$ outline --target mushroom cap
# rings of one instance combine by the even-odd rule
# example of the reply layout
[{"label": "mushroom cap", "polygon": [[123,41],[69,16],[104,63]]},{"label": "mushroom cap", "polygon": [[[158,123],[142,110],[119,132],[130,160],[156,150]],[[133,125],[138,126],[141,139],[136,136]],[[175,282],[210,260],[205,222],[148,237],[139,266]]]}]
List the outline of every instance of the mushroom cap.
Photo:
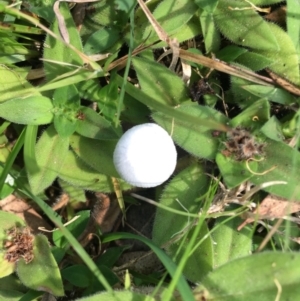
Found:
[{"label": "mushroom cap", "polygon": [[157,186],[161,184],[169,178],[175,169],[177,158],[177,152],[173,141],[168,132],[156,124],[152,123],[148,123],[135,126],[128,130],[121,138],[117,144],[113,156],[114,164],[121,178],[133,186],[148,188]]}]

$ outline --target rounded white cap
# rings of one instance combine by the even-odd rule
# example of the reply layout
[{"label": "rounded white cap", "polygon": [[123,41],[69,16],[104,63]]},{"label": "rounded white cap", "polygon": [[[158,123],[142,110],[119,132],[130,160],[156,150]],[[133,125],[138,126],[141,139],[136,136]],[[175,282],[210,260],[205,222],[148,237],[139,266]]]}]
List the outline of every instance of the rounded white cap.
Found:
[{"label": "rounded white cap", "polygon": [[116,146],[113,157],[114,163],[117,170],[122,179],[134,186],[147,188],[148,187],[154,187],[160,185],[169,178],[175,169],[177,158],[177,152],[173,141],[169,134],[161,127],[153,123],[148,123],[135,126],[126,132],[119,141]]}]

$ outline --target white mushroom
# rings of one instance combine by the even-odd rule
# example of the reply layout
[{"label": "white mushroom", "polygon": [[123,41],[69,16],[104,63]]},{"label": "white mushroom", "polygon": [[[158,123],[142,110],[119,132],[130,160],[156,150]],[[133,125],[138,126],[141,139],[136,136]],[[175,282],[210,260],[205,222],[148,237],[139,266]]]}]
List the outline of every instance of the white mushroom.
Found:
[{"label": "white mushroom", "polygon": [[147,188],[148,187],[154,187],[160,185],[170,177],[174,170],[176,165],[177,155],[176,149],[173,141],[169,134],[161,127],[153,123],[147,123],[145,124],[135,126],[126,132],[121,138],[117,144],[114,153],[113,158],[115,166],[122,179],[134,186]]}]

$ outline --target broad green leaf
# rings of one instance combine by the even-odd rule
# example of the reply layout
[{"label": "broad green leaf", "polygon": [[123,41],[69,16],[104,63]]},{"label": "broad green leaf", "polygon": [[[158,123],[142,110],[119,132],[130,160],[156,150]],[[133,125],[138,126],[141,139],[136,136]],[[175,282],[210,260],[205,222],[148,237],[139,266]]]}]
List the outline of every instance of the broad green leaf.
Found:
[{"label": "broad green leaf", "polygon": [[[9,262],[4,258],[5,254],[3,250],[1,250],[0,257],[0,278],[1,278],[11,275],[15,270],[15,262]],[[0,280],[1,282],[1,279]]]},{"label": "broad green leaf", "polygon": [[265,86],[252,84],[250,85],[243,85],[242,88],[256,96],[260,98],[265,98],[269,100],[270,101],[284,105],[290,105],[295,103],[296,101],[295,97],[290,93],[287,91],[277,87],[271,86]]},{"label": "broad green leaf", "polygon": [[[7,230],[14,227],[22,227],[26,226],[26,225],[23,219],[12,213],[3,211],[1,209],[0,214],[0,241],[3,241],[6,237],[6,230]],[[3,247],[0,243],[0,247],[2,248]]]},{"label": "broad green leaf", "polygon": [[203,10],[200,14],[200,19],[201,27],[205,45],[206,53],[212,53],[210,52],[216,53],[219,49],[221,41],[221,37],[219,32],[216,26],[211,13],[206,11],[207,10]]},{"label": "broad green leaf", "polygon": [[[227,157],[221,153],[218,153],[216,157],[216,162],[220,170],[222,176],[226,185],[229,189],[236,187],[251,178],[253,174],[252,173],[247,167],[245,161],[237,161],[233,158],[229,157]],[[252,161],[248,163],[248,164],[252,171],[256,172],[258,163],[254,161]]]},{"label": "broad green leaf", "polygon": [[86,198],[85,191],[84,189],[78,186],[74,186],[65,181],[61,180],[63,179],[58,178],[58,181],[59,185],[64,193],[66,193],[69,198],[69,204],[72,206],[80,203],[84,203],[86,202]]},{"label": "broad green leaf", "polygon": [[[199,241],[205,237],[205,238],[192,254],[191,253],[189,257],[184,268],[183,273],[186,278],[193,282],[198,282],[212,270],[213,266],[213,241],[209,234],[209,230],[206,224],[204,222],[197,238],[197,241]],[[192,233],[191,232],[185,237],[171,245],[167,250],[167,253],[173,258],[175,257],[174,261],[178,264],[181,258],[186,251],[186,240],[189,240]]]},{"label": "broad green leaf", "polygon": [[113,268],[115,263],[116,263],[122,254],[126,249],[131,248],[128,246],[124,246],[120,247],[111,247],[107,249],[105,253],[101,254],[101,255],[96,261],[97,266],[104,265],[108,267],[109,268]]},{"label": "broad green leaf", "polygon": [[1,64],[0,67],[0,103],[7,100],[19,97],[23,97],[25,95],[30,93],[34,93],[35,88],[30,85],[25,79],[28,71],[15,67],[8,67]]},{"label": "broad green leaf", "polygon": [[258,6],[269,5],[279,3],[283,2],[280,0],[252,0],[251,3]]},{"label": "broad green leaf", "polygon": [[113,159],[113,154],[117,141],[118,140],[96,140],[79,136],[78,135],[74,135],[70,137],[70,144],[75,153],[85,162],[94,169],[101,173],[105,175],[112,176],[118,178],[119,176],[114,166]]},{"label": "broad green leaf", "polygon": [[254,51],[268,58],[269,59],[273,60],[273,64],[269,68],[274,72],[280,76],[298,85],[300,84],[299,66],[299,60],[297,52],[295,46],[293,42],[286,32],[277,25],[272,23],[268,23],[269,29],[268,34],[275,37],[279,46],[279,49],[269,48],[271,49],[259,49]]},{"label": "broad green leaf", "polygon": [[184,122],[176,118],[172,118],[161,113],[156,113],[152,114],[153,119],[161,126],[170,133],[174,141],[181,147],[190,153],[201,158],[214,159],[216,155],[219,145],[219,139],[213,136],[213,129],[209,125],[205,127],[201,122],[202,120],[206,119],[213,120],[217,122],[225,124],[228,121],[226,117],[214,109],[196,104],[186,105],[186,104],[177,108],[176,110],[190,115],[197,118],[199,122]]},{"label": "broad green leaf", "polygon": [[87,297],[78,299],[75,301],[100,301],[98,300],[105,301],[120,301],[118,300],[127,301],[155,301],[157,300],[153,297],[152,297],[147,294],[143,294],[130,291],[115,291],[113,296],[110,294],[105,292],[103,293],[96,294],[92,296]]},{"label": "broad green leaf", "polygon": [[238,217],[232,219],[224,223],[227,218],[221,217],[216,220],[216,222],[214,225],[215,230],[211,232],[213,242],[214,258],[213,263],[214,269],[228,262],[241,257],[246,256],[251,254],[252,248],[252,232],[249,228],[245,227],[240,231],[237,230],[237,228],[241,223],[241,219]]},{"label": "broad green leaf", "polygon": [[[169,35],[175,35],[181,28],[184,25],[190,20],[197,10],[198,8],[195,3],[191,0],[187,0],[179,1],[174,2],[174,0],[165,0],[160,2],[153,12],[153,16],[167,33]],[[136,23],[137,28],[143,35],[142,41],[147,40],[147,44],[159,39],[156,34],[148,20],[143,24]]]},{"label": "broad green leaf", "polygon": [[269,102],[265,99],[262,99],[257,101],[247,108],[243,110],[240,114],[233,118],[230,123],[233,127],[242,126],[248,128],[257,128],[259,127],[267,121],[269,120],[270,116],[270,106]]},{"label": "broad green leaf", "polygon": [[199,7],[200,8],[209,13],[212,13],[215,9],[217,5],[219,0],[195,0],[195,2]]},{"label": "broad green leaf", "polygon": [[88,37],[94,33],[102,28],[113,28],[116,24],[118,17],[118,13],[116,9],[115,10],[115,5],[114,1],[105,0],[94,3],[88,8],[88,12],[85,17],[82,26],[80,33],[83,41],[86,41]]},{"label": "broad green leaf", "polygon": [[237,63],[249,68],[254,71],[259,71],[266,68],[270,66],[274,63],[274,60],[273,59],[268,57],[268,56],[263,55],[253,52],[248,51],[240,55],[236,60]]},{"label": "broad green leaf", "polygon": [[116,4],[116,9],[126,11],[124,12],[128,13],[132,10],[136,3],[136,0],[129,0],[125,2],[122,0],[114,0],[115,6]]},{"label": "broad green leaf", "polygon": [[[202,132],[200,127],[202,126],[211,128],[216,130],[227,131],[229,127],[219,121],[218,122],[218,118],[212,118],[212,111],[209,115],[209,118],[205,118],[201,119],[194,116],[191,112],[191,114],[186,113],[182,111],[159,102],[153,96],[148,94],[137,88],[135,88],[131,83],[127,83],[125,87],[126,92],[131,96],[143,104],[148,106],[153,109],[165,114],[171,118],[173,117],[185,123],[185,122],[197,124],[199,125],[199,128],[194,130],[200,133]],[[119,86],[122,86],[123,80],[120,76],[116,76],[116,80]]]},{"label": "broad green leaf", "polygon": [[[175,176],[166,187],[160,199],[160,204],[164,205],[171,209],[175,209],[181,211],[185,211],[191,213],[198,213],[202,203],[199,202],[199,197],[206,192],[208,185],[207,177],[201,165],[197,163],[195,163],[188,167]],[[160,246],[166,243],[186,229],[192,221],[186,216],[178,215],[173,212],[168,211],[164,208],[157,208],[153,229],[152,236],[153,242]]]},{"label": "broad green leaf", "polygon": [[[57,40],[48,34],[44,43],[44,59],[49,60],[44,62],[44,66],[46,75],[48,80],[51,80],[60,75],[68,71],[72,71],[75,67],[68,67],[65,63],[76,65],[79,67],[83,65],[82,59],[72,50],[60,41]],[[82,48],[81,39],[72,17],[67,3],[60,2],[59,10],[64,19],[67,30],[69,35],[70,43],[76,48],[82,52]],[[56,35],[61,36],[58,24],[57,17],[50,28]]]},{"label": "broad green leaf", "polygon": [[[120,283],[120,280],[113,271],[112,269],[104,265],[97,265],[97,266],[102,273],[105,278],[109,283],[112,286],[116,286],[116,284]],[[105,289],[96,279],[94,275],[90,272],[90,284],[84,291],[83,295],[91,295],[99,292],[100,291],[104,291]]]},{"label": "broad green leaf", "polygon": [[271,51],[269,50],[277,51],[279,48],[276,38],[270,30],[267,22],[253,9],[249,9],[250,4],[246,1],[224,0],[220,0],[213,14],[216,24],[223,35],[236,44],[250,48]]},{"label": "broad green leaf", "polygon": [[81,107],[80,111],[79,111],[82,116],[78,121],[78,125],[76,129],[76,132],[85,137],[90,138],[102,140],[113,140],[119,138],[119,135],[116,131],[110,122],[100,115],[93,110],[87,107]]},{"label": "broad green leaf", "polygon": [[166,104],[170,106],[175,106],[190,98],[189,97],[187,88],[184,83],[175,73],[171,71],[163,65],[156,62],[141,58],[136,57],[132,59],[141,87],[142,91],[153,96],[156,100],[162,103]]},{"label": "broad green leaf", "polygon": [[85,288],[89,286],[90,285],[91,275],[90,271],[87,266],[76,264],[78,265],[73,265],[63,269],[61,273],[64,280],[66,280],[76,287]]},{"label": "broad green leaf", "polygon": [[46,188],[52,184],[52,183],[58,175],[58,172],[61,168],[64,162],[66,156],[68,152],[69,142],[69,138],[63,138],[59,135],[58,135],[53,126],[50,126],[42,135],[37,144],[35,149],[36,161],[38,170],[34,172],[35,171],[28,171],[28,176],[30,185],[33,193],[37,194],[41,192]]},{"label": "broad green leaf", "polygon": [[274,185],[264,189],[266,191],[272,194],[285,198],[295,200],[300,200],[300,189],[299,185],[300,179],[300,154],[297,150],[292,148],[285,143],[272,140],[266,138],[264,150],[263,160],[258,162],[258,166],[255,174],[251,178],[251,182],[257,185],[267,182],[274,181],[286,181],[288,184]]},{"label": "broad green leaf", "polygon": [[73,84],[68,86],[62,87],[55,90],[53,95],[54,115],[54,126],[59,135],[64,138],[67,138],[73,134],[77,127],[78,123],[78,111],[80,107],[80,100],[77,89]]},{"label": "broad green leaf", "polygon": [[51,252],[49,244],[47,239],[44,235],[38,234],[40,235],[35,236],[33,249],[33,253],[34,259],[29,263],[25,263],[24,259],[20,259],[17,263],[17,273],[22,283],[26,286],[32,289],[40,291],[44,291],[52,294],[56,296],[64,296],[64,291],[60,271],[54,258]]},{"label": "broad green leaf", "polygon": [[227,62],[231,62],[235,60],[243,54],[246,53],[248,53],[248,50],[244,48],[234,45],[230,45],[226,46],[216,53],[216,57],[221,60]]},{"label": "broad green leaf", "polygon": [[14,290],[25,293],[27,290],[22,284],[18,278],[16,274],[14,274],[0,279],[0,291],[3,290]]},{"label": "broad green leaf", "polygon": [[5,289],[1,289],[0,292],[0,301],[19,301],[20,299],[24,294],[25,293],[13,290]]},{"label": "broad green leaf", "polygon": [[[77,213],[76,214],[76,219],[67,225],[66,226],[67,228],[73,235],[74,236],[78,238],[83,232],[86,227],[87,224],[91,214],[89,210],[84,210]],[[52,239],[55,245],[60,248],[64,248],[68,245],[68,241],[58,228],[57,230],[53,232],[52,237]]]},{"label": "broad green leaf", "polygon": [[26,98],[17,98],[9,100],[5,102],[0,103],[0,117],[15,123],[22,124],[38,125],[50,123],[53,118],[53,112],[52,114],[53,106],[51,101],[49,98],[37,95],[38,96],[30,96]]},{"label": "broad green leaf", "polygon": [[287,0],[287,12],[286,16],[287,28],[287,32],[293,43],[297,51],[297,53],[299,53],[300,47],[299,43],[300,35],[300,28],[298,15],[300,14],[300,6],[298,2],[296,1],[291,0]]},{"label": "broad green leaf", "polygon": [[265,136],[276,141],[283,141],[284,139],[283,131],[282,131],[280,122],[278,120],[276,117],[277,116],[272,116],[263,126],[260,130]]},{"label": "broad green leaf", "polygon": [[242,87],[245,86],[253,84],[253,83],[245,79],[234,76],[231,76],[231,91],[232,97],[229,98],[229,101],[233,102],[238,104],[240,108],[244,109],[244,108],[249,106],[259,99],[261,98],[249,92]]},{"label": "broad green leaf", "polygon": [[115,80],[115,74],[111,75],[111,80],[109,84],[105,86],[99,91],[98,98],[98,106],[101,113],[108,121],[113,122],[114,122],[118,111],[119,99],[119,95],[118,86]]},{"label": "broad green leaf", "polygon": [[[114,189],[111,178],[108,176],[100,173],[91,167],[76,155],[73,151],[69,151],[62,166],[58,172],[58,176],[64,181],[76,187],[80,187],[81,189],[85,189],[93,191],[101,191],[105,193],[113,192]],[[130,189],[130,186],[120,179],[120,183],[122,190]]]},{"label": "broad green leaf", "polygon": [[151,113],[149,108],[145,105],[144,104],[137,101],[132,97],[126,93],[125,92],[124,98],[123,105],[124,103],[124,108],[121,114],[121,120],[127,122],[129,122],[135,124],[140,124],[149,122],[149,117]]},{"label": "broad green leaf", "polygon": [[117,29],[113,28],[101,28],[92,34],[87,40],[84,46],[84,50],[85,54],[90,55],[102,53],[103,54],[111,47],[120,39],[120,33]]},{"label": "broad green leaf", "polygon": [[300,255],[296,253],[265,252],[256,254],[246,257],[237,259],[222,266],[213,271],[201,281],[201,284],[195,291],[199,299],[205,296],[205,300],[236,301],[247,301],[255,299],[256,301],[275,300],[297,300],[300,293],[300,288],[299,284],[300,272],[299,268],[300,262]]}]

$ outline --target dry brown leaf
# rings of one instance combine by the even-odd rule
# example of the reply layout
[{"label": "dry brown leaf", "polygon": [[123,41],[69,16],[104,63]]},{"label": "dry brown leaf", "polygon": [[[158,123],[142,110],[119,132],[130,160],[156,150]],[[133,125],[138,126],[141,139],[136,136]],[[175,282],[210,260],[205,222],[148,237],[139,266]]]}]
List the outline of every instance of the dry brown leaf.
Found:
[{"label": "dry brown leaf", "polygon": [[18,216],[24,220],[29,227],[32,233],[36,234],[41,232],[37,229],[40,227],[44,227],[48,229],[52,227],[42,218],[42,217],[36,210],[25,201],[24,200],[13,195],[9,195],[9,196],[0,201],[0,207],[2,211],[4,211],[12,213]]},{"label": "dry brown leaf", "polygon": [[260,219],[266,219],[281,218],[287,215],[300,211],[300,202],[290,201],[284,198],[279,197],[272,195],[268,195],[258,206],[251,214],[238,228],[239,231],[246,225]]}]

